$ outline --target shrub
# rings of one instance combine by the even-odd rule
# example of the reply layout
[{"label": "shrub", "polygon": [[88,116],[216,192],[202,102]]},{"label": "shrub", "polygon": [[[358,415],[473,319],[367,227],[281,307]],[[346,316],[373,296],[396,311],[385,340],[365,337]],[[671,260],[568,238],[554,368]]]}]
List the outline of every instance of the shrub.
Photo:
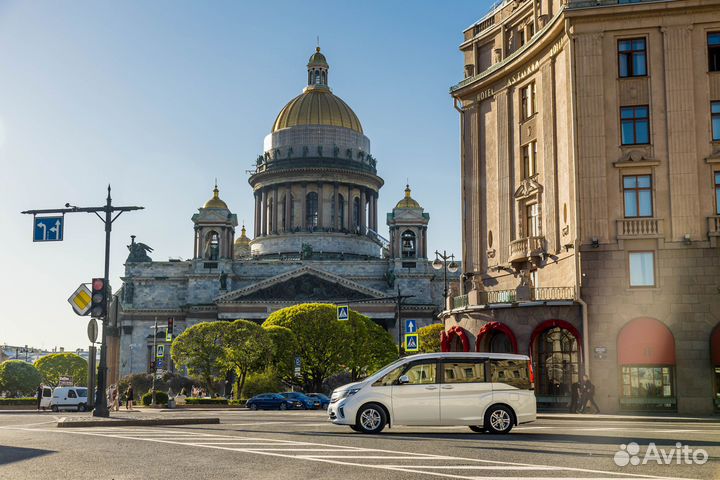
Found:
[{"label": "shrub", "polygon": [[245,406],[246,402],[246,400],[229,400],[228,403],[228,405],[233,406]]},{"label": "shrub", "polygon": [[194,398],[190,397],[186,399],[186,404],[191,405],[227,405],[229,401],[225,398]]},{"label": "shrub", "polygon": [[268,369],[267,371],[260,373],[255,373],[248,375],[242,393],[242,398],[246,399],[262,393],[279,391],[284,390],[284,386],[274,370]]},{"label": "shrub", "polygon": [[444,324],[433,324],[428,326],[418,329],[419,339],[420,343],[419,348],[419,353],[426,353],[441,352],[440,335],[444,330]]},{"label": "shrub", "polygon": [[[168,396],[166,392],[156,390],[155,396],[157,405],[167,405],[168,401]],[[149,391],[142,396],[141,401],[144,406],[149,406],[152,402],[152,391]]]},{"label": "shrub", "polygon": [[26,397],[22,398],[0,398],[0,406],[5,405],[12,405],[16,406],[25,405],[36,405],[37,399],[32,397]]}]

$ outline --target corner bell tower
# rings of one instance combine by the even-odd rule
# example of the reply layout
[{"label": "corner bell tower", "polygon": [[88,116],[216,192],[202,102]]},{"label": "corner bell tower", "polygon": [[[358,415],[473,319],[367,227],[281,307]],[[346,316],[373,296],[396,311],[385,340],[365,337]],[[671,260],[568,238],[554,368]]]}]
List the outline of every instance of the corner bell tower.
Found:
[{"label": "corner bell tower", "polygon": [[192,218],[194,225],[194,259],[217,260],[233,258],[234,228],[238,225],[237,216],[230,211],[226,203],[219,198],[219,190],[216,183],[213,193],[213,197],[204,204]]}]

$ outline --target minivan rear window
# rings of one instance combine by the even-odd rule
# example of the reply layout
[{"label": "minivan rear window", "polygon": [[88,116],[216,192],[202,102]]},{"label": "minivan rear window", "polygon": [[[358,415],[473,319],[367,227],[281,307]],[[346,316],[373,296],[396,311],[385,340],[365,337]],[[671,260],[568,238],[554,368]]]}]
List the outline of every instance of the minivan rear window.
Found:
[{"label": "minivan rear window", "polygon": [[444,383],[480,383],[485,382],[485,361],[465,361],[451,362],[446,359],[443,365]]},{"label": "minivan rear window", "polygon": [[528,390],[532,389],[532,385],[529,377],[528,364],[527,360],[510,360],[490,359],[490,368],[491,378],[493,383],[503,383],[516,388]]}]

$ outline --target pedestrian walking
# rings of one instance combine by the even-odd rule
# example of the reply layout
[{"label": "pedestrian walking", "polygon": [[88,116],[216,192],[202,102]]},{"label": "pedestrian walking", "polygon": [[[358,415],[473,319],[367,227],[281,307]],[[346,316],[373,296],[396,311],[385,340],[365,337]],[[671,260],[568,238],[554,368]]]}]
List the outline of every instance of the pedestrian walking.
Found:
[{"label": "pedestrian walking", "polygon": [[119,411],[119,389],[118,385],[114,384],[112,387],[111,394],[111,403],[110,403],[112,411]]},{"label": "pedestrian walking", "polygon": [[571,401],[569,407],[569,413],[578,413],[578,409],[580,406],[581,391],[581,387],[580,383],[576,381],[571,384]]},{"label": "pedestrian walking", "polygon": [[594,399],[595,387],[590,380],[589,376],[585,375],[584,374],[581,389],[582,394],[581,401],[581,407],[580,409],[581,413],[585,413],[588,403],[591,403],[595,410],[595,414],[600,413],[600,410],[596,403]]},{"label": "pedestrian walking", "polygon": [[37,388],[37,393],[36,391],[37,399],[37,410],[40,411],[41,407],[41,403],[43,391],[43,389],[42,385],[39,385]]},{"label": "pedestrian walking", "polygon": [[126,391],[126,410],[132,410],[133,408],[134,391],[132,385],[129,385],[127,390]]}]

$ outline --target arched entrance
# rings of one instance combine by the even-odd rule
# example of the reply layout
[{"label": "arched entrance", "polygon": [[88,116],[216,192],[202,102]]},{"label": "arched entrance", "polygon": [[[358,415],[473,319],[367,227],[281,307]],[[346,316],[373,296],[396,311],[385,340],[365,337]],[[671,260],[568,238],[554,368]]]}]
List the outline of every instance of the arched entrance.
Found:
[{"label": "arched entrance", "polygon": [[710,341],[711,357],[712,366],[714,374],[714,405],[716,411],[720,411],[720,323],[714,329],[711,335]]},{"label": "arched entrance", "polygon": [[530,345],[530,354],[536,374],[536,394],[538,406],[549,408],[558,408],[565,409],[571,400],[571,385],[581,380],[582,365],[581,360],[581,336],[578,330],[568,322],[561,320],[549,320],[538,325],[531,336]]},{"label": "arched entrance", "polygon": [[499,322],[489,322],[481,328],[476,337],[476,352],[482,352],[505,353],[518,353],[517,341],[513,332],[508,326]]},{"label": "arched entrance", "polygon": [[470,344],[466,333],[459,325],[455,325],[448,330],[441,332],[441,351],[446,352],[468,352]]},{"label": "arched entrance", "polygon": [[627,410],[673,410],[676,406],[675,379],[675,343],[673,334],[665,324],[653,318],[637,318],[626,324],[619,332],[617,341],[618,363],[620,370],[620,384],[621,390],[620,407]]}]

